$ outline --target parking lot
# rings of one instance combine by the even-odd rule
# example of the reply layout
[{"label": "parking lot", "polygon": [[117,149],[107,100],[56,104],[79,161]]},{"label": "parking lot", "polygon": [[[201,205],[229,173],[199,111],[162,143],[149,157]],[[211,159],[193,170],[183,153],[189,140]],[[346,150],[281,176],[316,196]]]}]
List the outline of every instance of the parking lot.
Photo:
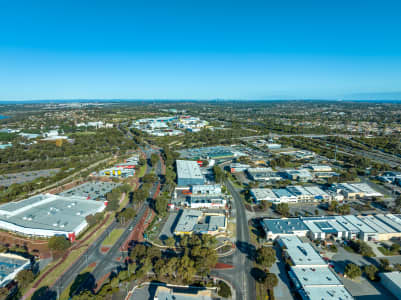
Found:
[{"label": "parking lot", "polygon": [[159,239],[163,241],[164,240],[168,238],[173,236],[173,232],[177,221],[177,218],[178,212],[170,212],[170,213],[165,224],[164,224],[159,236]]},{"label": "parking lot", "polygon": [[65,191],[58,195],[65,196],[76,196],[85,197],[89,199],[96,200],[105,200],[106,195],[110,192],[115,188],[120,185],[119,183],[96,181],[91,182],[87,182]]},{"label": "parking lot", "polygon": [[4,186],[7,187],[13,184],[18,184],[32,181],[38,178],[43,177],[49,177],[54,175],[58,173],[60,169],[48,169],[44,170],[30,171],[25,172],[13,173],[8,174],[0,175],[0,186]]}]

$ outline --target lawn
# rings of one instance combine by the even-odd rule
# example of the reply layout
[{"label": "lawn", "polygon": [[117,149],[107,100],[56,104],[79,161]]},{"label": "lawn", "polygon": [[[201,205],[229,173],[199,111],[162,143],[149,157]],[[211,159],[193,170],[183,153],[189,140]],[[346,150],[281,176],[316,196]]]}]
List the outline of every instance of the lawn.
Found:
[{"label": "lawn", "polygon": [[119,238],[123,233],[124,231],[124,229],[120,228],[116,229],[115,229],[106,237],[107,238],[103,241],[102,246],[110,246],[114,245],[114,244]]},{"label": "lawn", "polygon": [[140,178],[144,176],[146,172],[147,167],[146,163],[145,165],[141,166],[139,170],[138,169],[137,177]]}]

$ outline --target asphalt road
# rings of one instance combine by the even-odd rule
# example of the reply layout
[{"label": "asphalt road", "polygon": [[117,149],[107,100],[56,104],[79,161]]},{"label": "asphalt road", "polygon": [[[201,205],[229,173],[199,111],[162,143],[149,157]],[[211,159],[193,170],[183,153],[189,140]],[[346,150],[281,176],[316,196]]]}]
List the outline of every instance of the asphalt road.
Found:
[{"label": "asphalt road", "polygon": [[[97,280],[101,279],[103,276],[124,262],[118,262],[117,258],[121,257],[121,253],[120,248],[131,233],[130,227],[131,228],[136,226],[149,206],[147,202],[144,203],[134,219],[128,224],[127,224],[123,233],[114,245],[105,253],[101,253],[101,244],[111,231],[120,225],[114,220],[109,226],[92,245],[90,245],[86,252],[56,281],[52,289],[59,294],[73,282],[78,274],[90,264],[96,262],[97,264],[95,268],[91,273],[95,278]],[[161,163],[160,160],[156,168],[156,174],[161,175]],[[153,185],[150,194],[153,196],[157,189],[158,182]],[[143,149],[149,159],[154,150]],[[150,168],[147,168],[147,173],[150,173]]]},{"label": "asphalt road", "polygon": [[233,197],[236,211],[236,236],[237,240],[236,245],[236,250],[233,255],[220,259],[220,261],[226,263],[234,265],[235,269],[223,270],[214,270],[212,274],[227,280],[233,285],[236,290],[236,299],[246,299],[251,300],[256,299],[255,281],[251,275],[251,270],[253,266],[252,255],[253,257],[254,247],[250,242],[248,223],[243,202],[237,190],[232,185],[230,181],[226,180],[225,184]]}]

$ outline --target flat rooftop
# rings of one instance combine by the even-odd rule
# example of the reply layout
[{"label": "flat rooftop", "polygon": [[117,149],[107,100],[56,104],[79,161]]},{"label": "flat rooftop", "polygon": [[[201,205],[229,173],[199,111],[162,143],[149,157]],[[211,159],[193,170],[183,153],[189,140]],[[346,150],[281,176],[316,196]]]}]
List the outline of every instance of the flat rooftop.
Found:
[{"label": "flat rooftop", "polygon": [[178,160],[176,161],[177,165],[177,177],[180,178],[201,179],[203,179],[203,175],[199,166],[197,162],[196,161]]},{"label": "flat rooftop", "polygon": [[286,219],[263,219],[263,224],[266,229],[274,234],[291,234],[295,232],[293,231],[307,231],[309,227],[305,226],[305,225],[303,221],[298,218],[290,218]]},{"label": "flat rooftop", "polygon": [[302,291],[305,295],[305,299],[316,300],[350,300],[354,299],[351,295],[345,288],[344,286],[332,286],[328,287],[324,286],[325,287],[307,287]]},{"label": "flat rooftop", "polygon": [[277,195],[276,196],[280,198],[283,197],[294,197],[294,196],[291,192],[284,188],[279,188],[281,189],[272,189],[273,193]]},{"label": "flat rooftop", "polygon": [[0,282],[4,280],[7,276],[11,274],[16,270],[22,267],[23,266],[30,264],[30,260],[14,254],[4,253],[0,253]]},{"label": "flat rooftop", "polygon": [[271,189],[267,188],[253,188],[255,189],[251,189],[251,192],[257,200],[266,199],[274,199],[278,197],[276,195]]},{"label": "flat rooftop", "polygon": [[353,225],[358,228],[359,231],[366,233],[376,233],[376,231],[354,215],[347,215],[342,217]]},{"label": "flat rooftop", "polygon": [[185,209],[187,210],[182,210],[182,211],[175,229],[175,232],[191,232],[195,226],[198,222],[198,219],[202,216],[202,212],[197,210],[189,210]]},{"label": "flat rooftop", "polygon": [[364,196],[373,197],[380,197],[384,195],[380,193],[375,190],[369,185],[366,183],[352,183],[351,186],[361,191],[366,195]]},{"label": "flat rooftop", "polygon": [[296,267],[290,268],[295,277],[301,285],[302,287],[323,285],[327,286],[336,285],[342,285],[342,284],[335,274],[330,270],[328,266],[316,268],[312,267]]},{"label": "flat rooftop", "polygon": [[162,286],[158,286],[155,297],[159,300],[212,300],[212,294],[210,290],[190,287],[186,288],[177,288],[179,287],[170,288]]},{"label": "flat rooftop", "polygon": [[371,216],[363,216],[357,217],[360,219],[365,223],[376,230],[376,232],[381,233],[393,233],[397,231],[393,228],[387,225],[374,216],[370,215]]},{"label": "flat rooftop", "polygon": [[384,277],[387,278],[393,282],[398,286],[401,287],[401,272],[397,271],[392,271],[394,272],[384,272],[380,273],[380,277]]},{"label": "flat rooftop", "polygon": [[49,194],[43,194],[16,202],[11,202],[6,204],[0,205],[0,221],[10,224],[26,228],[68,232],[72,232],[85,221],[86,216],[104,210],[104,202],[88,200],[82,197],[66,197]]},{"label": "flat rooftop", "polygon": [[306,243],[301,243],[303,244],[298,245],[295,247],[291,247],[286,250],[291,259],[295,266],[322,266],[327,265],[326,263],[310,244]]}]

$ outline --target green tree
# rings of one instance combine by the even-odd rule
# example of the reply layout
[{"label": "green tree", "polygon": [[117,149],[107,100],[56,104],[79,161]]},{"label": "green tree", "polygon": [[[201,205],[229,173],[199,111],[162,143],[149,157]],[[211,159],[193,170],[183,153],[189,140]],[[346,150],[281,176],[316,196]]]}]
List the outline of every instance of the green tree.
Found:
[{"label": "green tree", "polygon": [[384,271],[391,271],[392,269],[390,265],[390,261],[388,259],[384,258],[383,258],[379,260],[381,269]]},{"label": "green tree", "polygon": [[276,261],[276,254],[275,250],[271,247],[262,247],[256,250],[256,262],[261,265],[266,269],[270,268]]},{"label": "green tree", "polygon": [[170,237],[166,239],[165,242],[166,246],[170,247],[174,247],[175,243],[175,241],[174,237]]},{"label": "green tree", "polygon": [[9,293],[9,291],[6,287],[2,287],[1,289],[0,287],[0,300],[5,300],[7,297]]},{"label": "green tree", "polygon": [[378,270],[378,268],[376,266],[372,265],[365,265],[364,267],[364,271],[366,275],[369,279],[373,281],[374,280],[376,279],[376,274]]},{"label": "green tree", "polygon": [[70,241],[68,240],[63,236],[54,236],[50,238],[48,242],[48,248],[51,250],[60,251],[64,251],[68,249],[71,245]]},{"label": "green tree", "polygon": [[127,270],[123,270],[118,273],[118,277],[120,282],[125,281],[129,279],[129,274]]},{"label": "green tree", "polygon": [[147,174],[142,177],[142,181],[145,183],[147,183],[154,184],[158,179],[158,178],[155,174],[151,173],[149,173]]},{"label": "green tree", "polygon": [[159,156],[155,153],[154,152],[151,156],[150,160],[152,167],[155,167],[159,161]]},{"label": "green tree", "polygon": [[265,282],[266,288],[269,290],[273,290],[276,285],[277,287],[278,281],[278,280],[277,276],[273,273],[267,273],[266,275]]},{"label": "green tree", "polygon": [[16,281],[17,281],[20,288],[23,289],[34,280],[35,277],[32,271],[30,270],[23,270],[19,272],[16,277]]},{"label": "green tree", "polygon": [[218,284],[218,295],[224,298],[230,298],[232,294],[231,292],[231,288],[223,281],[219,281]]},{"label": "green tree", "polygon": [[286,203],[281,203],[276,206],[276,211],[283,216],[289,216],[289,205]]},{"label": "green tree", "polygon": [[362,275],[362,271],[361,271],[360,267],[355,264],[351,263],[350,263],[346,266],[345,270],[345,274],[351,279],[353,279],[361,276]]}]

